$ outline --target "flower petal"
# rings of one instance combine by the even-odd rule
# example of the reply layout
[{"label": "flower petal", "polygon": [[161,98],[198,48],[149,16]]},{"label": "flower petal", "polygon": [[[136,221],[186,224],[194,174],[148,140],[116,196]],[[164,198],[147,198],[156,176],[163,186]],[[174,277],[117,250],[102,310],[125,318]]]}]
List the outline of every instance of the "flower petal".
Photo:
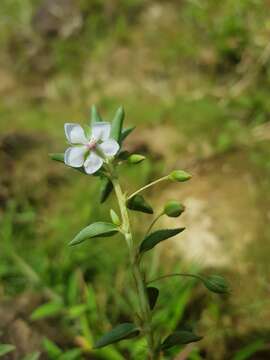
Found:
[{"label": "flower petal", "polygon": [[93,138],[97,141],[101,140],[104,141],[108,139],[110,135],[111,128],[111,124],[107,122],[97,122],[92,125],[92,134]]},{"label": "flower petal", "polygon": [[118,151],[120,147],[116,140],[112,139],[108,139],[110,140],[107,140],[98,145],[98,148],[103,152],[105,156],[109,157],[110,156],[114,156]]},{"label": "flower petal", "polygon": [[69,147],[65,152],[64,161],[66,165],[77,168],[83,166],[84,162],[85,155],[87,151],[88,150],[86,146],[76,146],[72,147]]},{"label": "flower petal", "polygon": [[96,171],[100,169],[103,163],[103,159],[99,156],[93,151],[92,151],[84,163],[84,165],[86,173],[91,174],[95,173]]},{"label": "flower petal", "polygon": [[67,139],[71,144],[86,144],[88,141],[86,137],[85,133],[83,129],[80,125],[71,123],[66,123],[64,126]]}]

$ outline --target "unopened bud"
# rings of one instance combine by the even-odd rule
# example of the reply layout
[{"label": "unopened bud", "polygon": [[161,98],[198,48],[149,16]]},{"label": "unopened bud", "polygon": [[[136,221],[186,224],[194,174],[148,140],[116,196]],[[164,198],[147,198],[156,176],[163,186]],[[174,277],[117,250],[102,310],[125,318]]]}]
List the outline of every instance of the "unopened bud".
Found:
[{"label": "unopened bud", "polygon": [[173,201],[169,201],[164,207],[164,213],[169,217],[177,217],[181,215],[185,209],[184,205],[176,201],[172,200]]},{"label": "unopened bud", "polygon": [[113,223],[118,226],[120,226],[121,222],[118,215],[116,213],[112,208],[110,211],[110,215]]},{"label": "unopened bud", "polygon": [[145,156],[138,154],[133,154],[129,156],[128,161],[131,164],[137,164],[145,160],[146,159]]},{"label": "unopened bud", "polygon": [[228,293],[229,291],[229,287],[227,283],[224,278],[218,275],[211,275],[206,278],[203,278],[202,280],[206,288],[211,291],[215,293],[222,294]]},{"label": "unopened bud", "polygon": [[192,177],[191,174],[190,174],[183,170],[174,170],[169,174],[168,178],[173,181],[182,182],[189,180]]}]

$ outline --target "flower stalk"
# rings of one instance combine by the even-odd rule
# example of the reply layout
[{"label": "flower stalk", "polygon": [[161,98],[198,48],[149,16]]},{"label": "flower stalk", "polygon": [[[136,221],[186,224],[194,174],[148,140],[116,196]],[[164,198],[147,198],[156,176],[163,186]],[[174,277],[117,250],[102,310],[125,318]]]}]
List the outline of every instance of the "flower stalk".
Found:
[{"label": "flower stalk", "polygon": [[136,191],[130,195],[128,196],[127,200],[131,199],[133,197],[143,191],[155,185],[160,182],[167,180],[168,180],[168,176],[163,176],[165,177],[162,177],[144,186]]},{"label": "flower stalk", "polygon": [[142,331],[146,337],[148,346],[148,356],[149,360],[155,360],[159,359],[155,345],[153,330],[151,322],[151,312],[146,291],[146,285],[143,273],[140,266],[137,250],[134,243],[132,233],[128,212],[126,205],[127,200],[123,192],[116,174],[113,174],[111,178],[119,206],[122,219],[122,230],[129,249],[129,253],[131,265],[132,274],[135,282],[136,289],[138,296],[140,310],[139,314],[142,321],[141,328],[142,326]]}]

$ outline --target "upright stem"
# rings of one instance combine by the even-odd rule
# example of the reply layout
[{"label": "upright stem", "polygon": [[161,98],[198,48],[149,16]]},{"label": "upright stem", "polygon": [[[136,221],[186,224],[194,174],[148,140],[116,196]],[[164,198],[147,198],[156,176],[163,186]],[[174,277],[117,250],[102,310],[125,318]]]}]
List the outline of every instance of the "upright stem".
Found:
[{"label": "upright stem", "polygon": [[111,179],[114,187],[116,196],[118,201],[122,219],[122,230],[124,234],[129,250],[132,271],[135,282],[139,300],[140,312],[140,316],[142,320],[142,329],[147,340],[149,351],[148,356],[149,360],[156,360],[160,357],[156,353],[152,324],[151,323],[151,312],[146,291],[146,286],[143,274],[141,270],[137,255],[136,249],[134,245],[130,223],[129,217],[126,205],[126,197],[123,192],[121,188],[120,184],[116,175],[113,175]]}]

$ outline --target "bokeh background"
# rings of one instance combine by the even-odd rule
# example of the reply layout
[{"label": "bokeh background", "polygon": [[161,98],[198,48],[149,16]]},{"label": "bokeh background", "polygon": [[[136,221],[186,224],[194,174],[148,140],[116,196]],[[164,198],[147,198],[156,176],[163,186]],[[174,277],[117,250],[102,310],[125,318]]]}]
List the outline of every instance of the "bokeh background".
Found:
[{"label": "bokeh background", "polygon": [[[145,359],[143,340],[126,341],[97,352],[92,350],[93,340],[119,321],[129,320],[131,311],[127,299],[130,280],[127,273],[127,254],[121,238],[98,239],[71,250],[67,244],[80,229],[95,220],[108,219],[109,208],[117,209],[113,197],[104,205],[99,204],[99,180],[84,176],[50,160],[47,153],[63,151],[66,146],[63,129],[64,122],[88,123],[91,105],[96,104],[104,119],[110,120],[119,105],[123,105],[126,112],[126,126],[136,125],[136,129],[127,142],[127,149],[145,154],[148,160],[137,167],[122,168],[123,185],[134,189],[176,168],[182,168],[194,174],[191,182],[178,185],[163,184],[147,192],[147,199],[159,209],[167,199],[177,199],[188,207],[180,220],[163,220],[163,225],[172,226],[180,223],[187,227],[186,234],[159,247],[154,258],[149,258],[151,275],[186,270],[224,274],[231,283],[231,296],[220,297],[207,293],[198,282],[174,279],[158,284],[161,291],[156,319],[164,334],[185,322],[193,323],[204,338],[201,342],[168,355],[167,359],[218,360],[270,359],[269,217],[270,181],[270,100],[270,0],[109,0],[1,0],[0,13],[0,343],[16,346],[4,359],[102,359],[106,360]],[[139,214],[135,226],[139,238],[151,217]]]}]

